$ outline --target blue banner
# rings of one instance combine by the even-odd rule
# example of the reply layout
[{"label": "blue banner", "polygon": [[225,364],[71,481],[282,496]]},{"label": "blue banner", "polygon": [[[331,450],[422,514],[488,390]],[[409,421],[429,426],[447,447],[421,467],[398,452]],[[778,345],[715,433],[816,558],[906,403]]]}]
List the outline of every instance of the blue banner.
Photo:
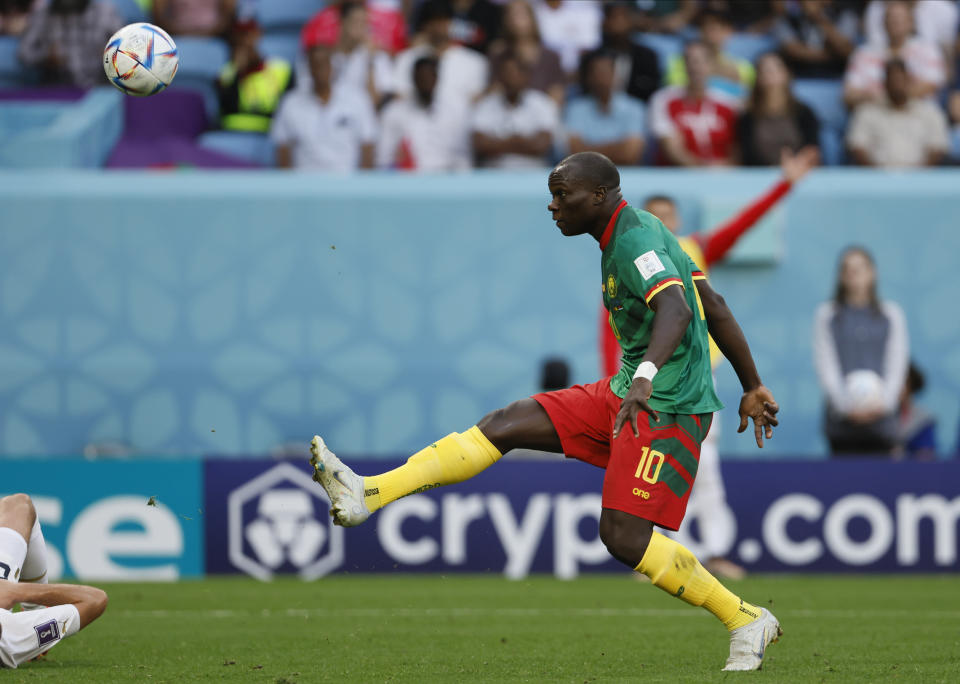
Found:
[{"label": "blue banner", "polygon": [[74,460],[4,461],[1,466],[0,494],[23,492],[32,496],[41,523],[48,551],[48,575],[52,580],[67,576],[93,581],[168,581],[203,575],[203,538],[202,463],[198,461],[89,462]]},{"label": "blue banner", "polygon": [[[581,572],[624,570],[610,558],[597,534],[603,471],[574,462],[506,460],[465,483],[397,500],[357,528],[344,529],[331,525],[324,490],[310,480],[310,468],[303,462],[208,461],[206,465],[207,570],[212,573],[242,572],[267,580],[276,573],[296,573],[308,580],[333,572],[405,571],[430,572],[495,572],[517,579],[535,571],[569,579]],[[728,500],[725,510],[705,513],[729,516],[733,523],[724,553],[753,571],[940,571],[957,569],[960,464],[853,461],[810,463],[733,462],[723,466]],[[360,463],[359,471],[383,471],[398,463]],[[691,546],[695,546],[699,526],[693,521]]]}]

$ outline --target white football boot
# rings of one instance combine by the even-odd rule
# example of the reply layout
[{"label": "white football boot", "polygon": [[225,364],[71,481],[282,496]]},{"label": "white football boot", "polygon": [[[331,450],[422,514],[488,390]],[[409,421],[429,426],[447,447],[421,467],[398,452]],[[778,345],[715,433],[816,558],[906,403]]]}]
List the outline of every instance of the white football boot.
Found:
[{"label": "white football boot", "polygon": [[346,527],[356,526],[364,522],[371,514],[365,503],[363,477],[356,474],[328,449],[320,436],[315,436],[311,443],[311,457],[310,462],[314,469],[313,479],[323,486],[331,502],[330,513],[334,520],[334,524]]},{"label": "white football boot", "polygon": [[754,621],[730,632],[730,654],[722,671],[746,671],[757,670],[761,668],[766,648],[769,644],[777,642],[783,633],[779,623],[775,616],[766,609],[761,608],[761,616]]}]

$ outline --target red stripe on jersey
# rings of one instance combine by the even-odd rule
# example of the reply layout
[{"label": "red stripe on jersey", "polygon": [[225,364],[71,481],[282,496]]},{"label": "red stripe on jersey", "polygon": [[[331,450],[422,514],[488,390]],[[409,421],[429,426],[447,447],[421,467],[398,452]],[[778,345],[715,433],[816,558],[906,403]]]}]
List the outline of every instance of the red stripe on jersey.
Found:
[{"label": "red stripe on jersey", "polygon": [[611,239],[613,230],[619,215],[621,211],[627,204],[626,200],[621,200],[602,234],[599,242],[599,246],[601,250],[605,249]]},{"label": "red stripe on jersey", "polygon": [[682,287],[682,281],[678,278],[672,277],[663,280],[657,283],[648,290],[644,297],[645,301],[649,301],[650,296],[659,288],[667,284],[674,282],[679,283]]}]

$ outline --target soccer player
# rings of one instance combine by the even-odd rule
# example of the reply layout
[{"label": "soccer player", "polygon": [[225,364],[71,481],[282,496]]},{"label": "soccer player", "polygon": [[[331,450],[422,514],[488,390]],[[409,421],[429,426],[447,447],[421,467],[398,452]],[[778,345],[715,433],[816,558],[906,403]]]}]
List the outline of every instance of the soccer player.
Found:
[{"label": "soccer player", "polygon": [[549,175],[550,212],[563,236],[590,235],[600,243],[604,301],[623,349],[624,365],[616,375],[595,383],[534,395],[492,412],[466,432],[450,434],[410,457],[403,466],[373,477],[361,477],[344,465],[316,435],[311,445],[314,479],[327,490],[335,523],[348,527],[362,523],[376,510],[405,495],[466,480],[498,461],[504,453],[519,447],[561,453],[605,469],[599,535],[612,556],[649,577],[653,584],[686,602],[705,607],[730,630],[730,655],[723,670],[755,670],[761,667],[766,647],[782,634],[778,620],[767,610],[747,603],[724,587],[685,547],[654,530],[655,525],[675,531],[680,525],[697,469],[700,444],[708,433],[713,413],[721,408],[711,377],[708,331],[736,370],[744,390],[739,409],[741,433],[752,418],[758,447],[771,438],[778,408],[771,392],[762,384],[743,333],[725,303],[657,217],[629,206],[621,197],[619,172],[608,158],[596,152],[580,152],[561,161]]},{"label": "soccer player", "polygon": [[[46,546],[33,503],[25,493],[0,498],[0,581],[0,629],[0,667],[14,668],[45,653],[63,639],[76,633],[101,615],[107,606],[107,595],[100,589],[81,585],[47,584]],[[23,610],[17,614],[10,611],[19,602]]]}]

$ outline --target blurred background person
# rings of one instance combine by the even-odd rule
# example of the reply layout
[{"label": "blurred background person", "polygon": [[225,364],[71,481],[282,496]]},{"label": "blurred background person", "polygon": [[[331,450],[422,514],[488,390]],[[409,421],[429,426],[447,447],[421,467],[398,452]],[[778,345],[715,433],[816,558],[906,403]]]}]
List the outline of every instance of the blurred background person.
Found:
[{"label": "blurred background person", "polygon": [[911,84],[911,95],[920,98],[933,96],[945,86],[947,81],[947,66],[942,52],[937,44],[914,34],[914,25],[910,5],[900,0],[892,0],[883,5],[885,11],[884,20],[886,40],[864,45],[856,49],[849,61],[844,78],[844,99],[850,109],[865,101],[881,101],[884,97],[884,79],[886,63],[895,58],[902,59],[912,77]]},{"label": "blurred background person", "polygon": [[740,108],[739,98],[707,86],[713,69],[713,54],[703,41],[691,41],[685,46],[683,56],[686,66],[687,82],[685,86],[668,86],[657,91],[650,101],[650,129],[657,142],[661,164],[681,166],[726,166],[734,164],[738,156],[736,136],[736,124]]},{"label": "blurred background person", "polygon": [[502,24],[499,36],[491,44],[489,49],[491,74],[498,74],[498,65],[503,56],[509,53],[523,61],[528,69],[530,87],[546,93],[562,108],[566,95],[566,80],[558,54],[543,44],[533,9],[528,0],[512,0],[505,5]]},{"label": "blurred background person", "polygon": [[312,85],[311,91],[295,90],[284,96],[272,125],[270,136],[276,147],[277,165],[282,168],[290,168],[349,172],[361,168],[372,168],[377,130],[376,116],[372,104],[365,92],[345,87],[334,87],[332,79],[332,57],[330,48],[316,45],[308,54]]},{"label": "blurred background person", "polygon": [[[403,9],[408,5],[407,0],[360,0],[367,12],[372,49],[384,51],[390,55],[394,55],[408,46],[406,22]],[[317,44],[334,45],[340,36],[342,6],[357,0],[331,0],[325,7],[310,18],[301,30],[301,45],[305,51]],[[272,2],[280,2],[285,0],[265,0]]]},{"label": "blurred background person", "polygon": [[498,79],[499,90],[488,95],[476,104],[472,119],[472,140],[474,152],[479,166],[507,169],[538,168],[548,165],[560,122],[558,109],[554,101],[542,92],[529,88],[527,67],[520,59],[508,55],[500,60]]},{"label": "blurred background person", "polygon": [[[948,59],[953,56],[960,18],[957,3],[950,0],[908,0],[905,4],[909,7],[917,35],[927,41],[938,44]],[[882,44],[886,39],[884,24],[887,0],[871,0],[864,9],[863,22],[866,43]]]},{"label": "blurred background person", "polygon": [[905,63],[895,58],[887,64],[885,86],[887,101],[862,103],[855,110],[847,132],[847,143],[851,156],[857,164],[865,166],[896,167],[936,166],[946,157],[950,144],[946,115],[934,100],[911,97],[910,76]]},{"label": "blurred background person", "polygon": [[214,36],[225,36],[234,19],[237,0],[153,0],[152,11],[153,21],[169,33],[175,35]]},{"label": "blurred background person", "polygon": [[[660,87],[661,75],[659,60],[656,53],[652,49],[633,41],[633,6],[627,2],[617,0],[603,4],[602,44],[598,49],[615,56],[614,87],[616,91],[625,93],[646,102],[654,91]],[[584,59],[588,58],[593,52],[584,53]]]},{"label": "blurred background person", "polygon": [[676,34],[687,29],[692,23],[699,9],[698,0],[636,0],[637,11],[634,16],[634,31],[670,34]]},{"label": "blurred background person", "polygon": [[605,51],[598,51],[585,56],[581,68],[582,94],[569,102],[565,116],[565,127],[569,152],[595,151],[605,155],[619,166],[639,165],[644,149],[644,106],[641,101],[614,89],[616,55]]},{"label": "blurred background person", "polygon": [[0,0],[0,35],[19,36],[25,31],[31,10],[41,4],[41,0]]},{"label": "blurred background person", "polygon": [[376,151],[377,168],[386,169],[392,168],[430,172],[464,170],[471,168],[471,152],[469,136],[469,110],[453,101],[439,101],[434,97],[438,75],[438,60],[431,56],[424,56],[415,61],[413,69],[414,95],[395,98],[383,109]]},{"label": "blurred background person", "polygon": [[102,63],[102,54],[107,41],[124,24],[111,3],[99,0],[51,0],[46,4],[38,5],[30,15],[18,46],[18,57],[23,64],[39,69],[42,82],[89,88],[106,84]]},{"label": "blurred background person", "polygon": [[600,45],[602,16],[601,4],[596,2],[585,2],[581,0],[536,0],[534,7],[543,43],[560,55],[561,65],[568,77],[572,79],[576,74],[582,53],[596,48]]},{"label": "blurred background person", "polygon": [[259,53],[258,44],[262,33],[255,19],[247,19],[233,23],[229,37],[231,52],[230,61],[222,68],[216,84],[220,109],[220,126],[225,130],[265,133],[269,131],[272,117],[278,107],[283,94],[293,86],[293,76],[292,65],[284,59],[275,57],[266,59]]},{"label": "blurred background person", "polygon": [[452,15],[451,28],[451,36],[454,41],[466,47],[472,48],[482,54],[486,54],[492,40],[499,34],[502,18],[502,7],[488,0],[449,0]]},{"label": "blurred background person", "polygon": [[844,250],[840,259],[834,298],[820,305],[815,313],[813,336],[814,363],[826,400],[824,428],[833,456],[892,454],[897,445],[898,425],[896,411],[906,379],[909,360],[909,346],[906,322],[902,309],[893,301],[881,301],[878,294],[876,265],[866,248],[854,246]]},{"label": "blurred background person", "polygon": [[779,50],[790,70],[799,78],[837,78],[843,75],[847,60],[853,51],[859,36],[859,19],[855,11],[848,6],[831,0],[802,0],[788,5],[789,11],[778,20],[773,32],[779,43]]},{"label": "blurred background person", "polygon": [[791,86],[791,76],[781,57],[775,53],[766,53],[757,59],[757,79],[745,110],[740,116],[737,123],[737,138],[739,143],[740,163],[747,166],[772,166],[780,163],[782,150],[786,149],[795,152],[803,148],[819,148],[819,122],[811,109],[793,96]]},{"label": "blurred background person", "polygon": [[389,55],[374,44],[369,23],[369,13],[363,2],[350,1],[340,4],[340,28],[332,58],[335,82],[339,85],[364,90],[376,108],[380,108],[395,91],[393,68]]},{"label": "blurred background person", "polygon": [[420,42],[397,56],[394,63],[395,85],[398,93],[409,96],[415,91],[412,81],[413,64],[419,57],[431,55],[438,57],[439,69],[435,97],[439,99],[454,98],[460,105],[466,105],[475,100],[486,88],[488,81],[488,65],[486,57],[473,50],[456,44],[451,38],[451,28],[452,12],[446,0],[427,0],[418,7],[416,24]]},{"label": "blurred background person", "polygon": [[[728,14],[718,11],[707,10],[701,12],[697,20],[700,31],[700,40],[710,54],[710,73],[708,79],[709,85],[714,88],[726,91],[737,97],[744,97],[753,84],[755,77],[754,67],[749,60],[732,56],[726,52],[726,45],[735,32],[735,28]],[[667,85],[676,86],[685,86],[688,82],[688,78],[685,54],[676,55],[669,61],[664,79]]]},{"label": "blurred background person", "polygon": [[701,0],[702,11],[710,11],[725,15],[735,31],[758,34],[768,34],[778,18],[783,12],[785,3],[776,1],[738,0]]},{"label": "blurred background person", "polygon": [[898,442],[897,455],[906,459],[931,461],[937,459],[936,417],[914,401],[914,396],[923,392],[926,384],[925,375],[912,360],[908,369],[907,378],[900,396],[898,410]]}]

